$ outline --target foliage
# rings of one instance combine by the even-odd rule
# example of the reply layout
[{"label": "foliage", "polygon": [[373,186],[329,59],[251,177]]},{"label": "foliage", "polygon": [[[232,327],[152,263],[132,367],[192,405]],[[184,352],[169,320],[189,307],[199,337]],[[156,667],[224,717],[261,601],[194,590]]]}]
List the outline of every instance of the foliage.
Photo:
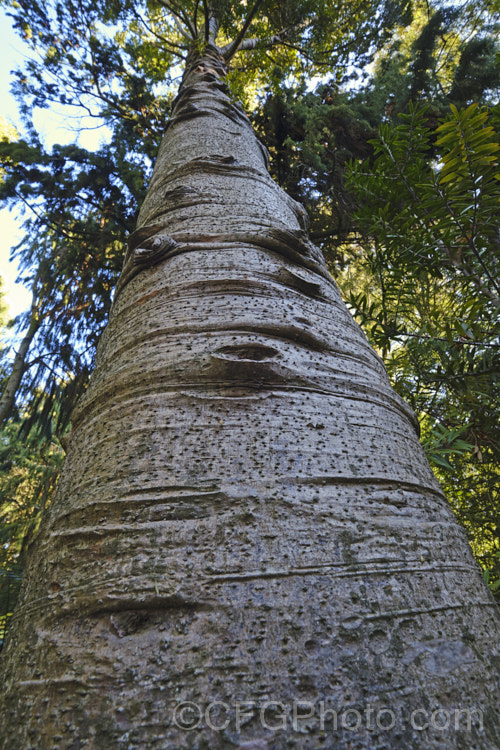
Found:
[{"label": "foliage", "polygon": [[490,582],[498,580],[498,565],[493,569],[494,556],[500,547],[500,476],[497,465],[500,457],[499,400],[500,347],[499,292],[500,238],[498,232],[500,197],[498,109],[489,110],[474,104],[462,111],[453,106],[436,131],[428,125],[427,110],[411,108],[409,113],[399,115],[399,125],[382,124],[373,143],[375,159],[351,164],[348,181],[358,197],[357,221],[361,234],[356,261],[340,279],[352,309],[384,358],[395,387],[420,416],[424,446],[481,559],[491,565]]},{"label": "foliage", "polygon": [[[310,216],[313,239],[320,244],[332,267],[333,274],[340,273],[351,261],[351,250],[344,242],[353,229],[352,220],[356,199],[345,183],[345,165],[351,159],[366,159],[372,154],[373,140],[380,124],[394,122],[399,112],[408,112],[411,98],[427,104],[427,123],[431,131],[437,127],[439,118],[447,115],[451,103],[462,109],[473,101],[493,102],[500,91],[500,67],[495,61],[499,52],[497,30],[493,4],[485,1],[480,5],[469,3],[446,5],[415,2],[411,15],[402,19],[389,40],[378,45],[373,65],[365,83],[358,79],[355,87],[340,85],[336,76],[326,76],[312,91],[308,83],[289,85],[280,68],[273,70],[280,85],[269,92],[253,116],[254,125],[271,151],[271,169],[274,177],[291,195],[305,204]],[[430,148],[423,157],[428,160],[434,157]]]},{"label": "foliage", "polygon": [[40,521],[42,513],[52,494],[62,461],[62,450],[57,441],[48,441],[32,430],[27,437],[21,437],[18,424],[10,422],[0,431],[0,644],[7,623],[16,600],[21,580],[26,549]]},{"label": "foliage", "polygon": [[322,246],[323,251],[331,260],[337,258],[339,244],[346,239],[351,229],[351,217],[354,207],[352,198],[345,186],[345,165],[352,158],[366,158],[371,152],[369,141],[377,132],[350,101],[349,95],[341,91],[333,80],[317,85],[315,92],[307,91],[305,86],[283,87],[276,93],[270,94],[253,118],[257,132],[267,145],[271,155],[271,172],[280,185],[293,197],[304,204],[311,218],[311,238]]},{"label": "foliage", "polygon": [[[43,419],[46,427],[51,424],[56,401],[58,399],[60,427],[64,429],[73,403],[87,379],[99,335],[105,323],[123,256],[123,235],[133,229],[137,205],[145,191],[144,182],[145,176],[129,157],[122,142],[102,148],[94,154],[75,146],[54,146],[51,153],[47,153],[40,143],[29,144],[22,140],[15,143],[0,143],[0,155],[6,170],[6,176],[0,188],[0,196],[5,200],[29,203],[34,212],[25,221],[25,235],[17,250],[21,274],[34,293],[32,309],[17,321],[18,330],[36,328],[28,359],[24,364],[24,374],[18,400],[34,419]],[[41,400],[46,402],[46,409],[38,409]],[[62,394],[61,380],[65,381]]]},{"label": "foliage", "polygon": [[495,102],[500,91],[500,69],[496,61],[498,50],[498,18],[491,3],[484,0],[482,2],[444,3],[431,4],[418,1],[414,10],[412,23],[399,28],[384,48],[379,48],[374,67],[374,74],[365,86],[357,93],[357,101],[366,108],[366,112],[380,119],[392,120],[399,112],[406,112],[410,101],[431,104],[430,114],[445,116],[450,103],[462,108],[473,102]]},{"label": "foliage", "polygon": [[[126,119],[136,124],[137,134],[157,136],[164,128],[165,100],[176,73],[176,64],[185,59],[194,41],[198,44],[208,41],[214,21],[218,45],[230,47],[236,42],[232,57],[242,48],[235,60],[232,82],[237,96],[257,77],[259,86],[273,85],[273,68],[277,65],[297,77],[309,76],[324,68],[342,75],[353,62],[363,65],[372,57],[375,46],[388,37],[397,21],[411,14],[411,0],[357,0],[347,3],[343,0],[257,0],[253,2],[225,0],[203,3],[198,0],[133,2],[129,0],[116,0],[103,6],[86,0],[38,4],[32,0],[13,0],[7,3],[15,27],[37,55],[17,76],[17,91],[27,114],[33,106],[46,107],[56,103],[85,109],[92,116],[100,115],[112,119]],[[256,43],[241,45],[240,36],[250,19],[249,34]]]},{"label": "foliage", "polygon": [[[0,331],[4,326],[7,320],[8,308],[7,304],[5,300],[4,281],[0,275]],[[2,347],[2,340],[0,337],[0,351]]]}]

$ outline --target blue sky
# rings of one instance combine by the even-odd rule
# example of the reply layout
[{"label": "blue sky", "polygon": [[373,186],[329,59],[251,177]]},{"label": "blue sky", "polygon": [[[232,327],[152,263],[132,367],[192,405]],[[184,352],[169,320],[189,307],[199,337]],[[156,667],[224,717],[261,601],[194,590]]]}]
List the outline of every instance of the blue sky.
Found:
[{"label": "blue sky", "polygon": [[[0,213],[0,274],[4,281],[7,300],[11,315],[16,315],[29,307],[30,301],[30,292],[20,285],[15,285],[17,270],[15,264],[9,262],[10,248],[21,239],[20,226],[20,218],[7,209],[1,208]],[[19,116],[15,101],[10,92],[10,70],[23,59],[22,50],[22,43],[12,31],[10,19],[6,17],[4,9],[0,11],[0,114],[20,131]]]}]

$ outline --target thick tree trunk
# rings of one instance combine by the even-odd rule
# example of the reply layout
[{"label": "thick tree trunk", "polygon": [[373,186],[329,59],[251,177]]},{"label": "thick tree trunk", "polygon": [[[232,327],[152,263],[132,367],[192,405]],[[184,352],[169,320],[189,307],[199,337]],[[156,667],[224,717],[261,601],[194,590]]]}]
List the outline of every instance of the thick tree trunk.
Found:
[{"label": "thick tree trunk", "polygon": [[2,748],[252,749],[319,748],[496,749],[494,649],[499,630],[498,614],[469,549],[421,451],[411,410],[391,389],[383,366],[343,304],[318,251],[307,239],[304,210],[279,189],[267,173],[266,156],[241,109],[226,94],[220,57],[211,48],[187,70],[124,269],[89,389],[75,412],[67,460],[54,502],[37,539],[3,658]]}]

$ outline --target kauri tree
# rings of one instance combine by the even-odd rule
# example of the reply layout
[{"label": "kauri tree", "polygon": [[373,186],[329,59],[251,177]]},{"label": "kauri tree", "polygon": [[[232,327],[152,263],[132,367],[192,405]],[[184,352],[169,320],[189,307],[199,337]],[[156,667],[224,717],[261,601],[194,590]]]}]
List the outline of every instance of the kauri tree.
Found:
[{"label": "kauri tree", "polygon": [[[236,53],[285,43],[312,56],[326,47],[332,25],[354,11],[350,3],[176,3],[163,0],[188,48],[182,81],[124,263],[90,384],[73,413],[65,464],[54,499],[33,542],[20,599],[2,658],[2,747],[51,748],[329,748],[496,748],[496,713],[498,613],[465,539],[424,457],[413,412],[391,388],[383,364],[344,305],[319,250],[309,240],[305,210],[278,187],[268,174],[266,151],[255,137],[242,108],[230,97],[225,78]],[[369,29],[390,4],[358,3],[359,30]],[[245,36],[253,21],[261,42]]]}]

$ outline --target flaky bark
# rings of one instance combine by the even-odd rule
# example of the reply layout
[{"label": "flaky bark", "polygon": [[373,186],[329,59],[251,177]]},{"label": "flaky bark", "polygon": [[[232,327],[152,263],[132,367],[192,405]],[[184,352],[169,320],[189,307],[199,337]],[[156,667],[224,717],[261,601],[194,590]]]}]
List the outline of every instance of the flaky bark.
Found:
[{"label": "flaky bark", "polygon": [[[211,49],[189,64],[128,254],[89,390],[76,409],[66,463],[54,503],[37,539],[3,659],[3,748],[237,748],[279,750],[290,748],[495,749],[494,648],[499,632],[497,612],[467,545],[422,453],[412,412],[390,387],[384,367],[347,311],[317,249],[307,240],[305,212],[270,179],[265,154],[240,107],[232,103],[224,88],[222,59]],[[482,710],[482,730],[476,713],[471,727],[421,730],[426,714],[410,722],[411,711],[435,711]],[[289,713],[295,700],[315,704],[311,719],[281,726],[271,705],[263,719],[259,709],[268,701],[282,702]],[[183,700],[201,706],[220,701],[195,730],[182,729],[174,713]],[[320,710],[363,711],[370,707],[375,712],[355,730],[356,713],[333,729],[330,719],[322,727]],[[255,702],[242,721],[237,721],[237,701]],[[377,716],[382,708],[395,712],[395,727],[386,730],[389,715]]]}]

